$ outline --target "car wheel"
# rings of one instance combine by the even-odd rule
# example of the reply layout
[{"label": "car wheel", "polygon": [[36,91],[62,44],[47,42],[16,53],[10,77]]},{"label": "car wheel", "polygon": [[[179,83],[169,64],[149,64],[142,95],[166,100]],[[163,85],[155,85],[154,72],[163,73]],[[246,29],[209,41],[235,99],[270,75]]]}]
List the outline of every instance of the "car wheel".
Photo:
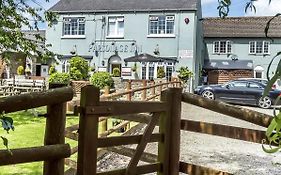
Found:
[{"label": "car wheel", "polygon": [[215,99],[215,96],[213,92],[208,90],[206,90],[202,93],[202,97],[207,98],[213,100]]},{"label": "car wheel", "polygon": [[258,101],[258,106],[261,108],[267,109],[271,107],[272,103],[272,99],[271,101],[270,97],[267,96],[263,98],[261,96]]}]

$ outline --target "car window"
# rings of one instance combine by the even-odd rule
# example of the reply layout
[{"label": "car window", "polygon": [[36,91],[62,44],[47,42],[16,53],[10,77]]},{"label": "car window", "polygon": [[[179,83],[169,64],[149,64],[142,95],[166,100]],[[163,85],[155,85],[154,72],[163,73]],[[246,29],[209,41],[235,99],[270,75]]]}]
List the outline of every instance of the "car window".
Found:
[{"label": "car window", "polygon": [[232,86],[238,88],[246,88],[247,86],[247,82],[232,82]]},{"label": "car window", "polygon": [[261,88],[258,84],[254,83],[251,83],[251,81],[248,85],[249,88]]}]

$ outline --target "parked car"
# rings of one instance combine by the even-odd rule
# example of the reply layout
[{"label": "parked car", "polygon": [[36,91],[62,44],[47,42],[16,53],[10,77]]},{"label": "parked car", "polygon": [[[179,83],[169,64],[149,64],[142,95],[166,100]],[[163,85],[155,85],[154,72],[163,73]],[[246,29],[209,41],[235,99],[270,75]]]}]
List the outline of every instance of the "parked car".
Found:
[{"label": "parked car", "polygon": [[[260,82],[266,85],[267,85],[268,81],[267,79],[259,78],[240,78],[237,80],[251,80]],[[273,89],[280,89],[281,91],[281,81],[279,78],[272,86]]]},{"label": "parked car", "polygon": [[262,108],[270,108],[273,104],[277,104],[279,105],[276,100],[279,95],[281,95],[281,90],[273,89],[269,92],[268,96],[267,96],[263,98],[262,97],[263,92],[266,86],[266,84],[257,81],[251,80],[234,80],[226,83],[222,85],[211,85],[199,86],[195,89],[194,93],[202,96],[209,99],[225,101],[225,102],[239,104],[256,105]]}]

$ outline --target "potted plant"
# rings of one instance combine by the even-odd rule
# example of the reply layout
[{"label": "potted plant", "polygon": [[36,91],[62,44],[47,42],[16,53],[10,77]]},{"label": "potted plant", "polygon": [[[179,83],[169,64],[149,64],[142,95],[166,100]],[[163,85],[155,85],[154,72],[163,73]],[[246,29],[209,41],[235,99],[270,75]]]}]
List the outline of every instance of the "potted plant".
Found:
[{"label": "potted plant", "polygon": [[164,67],[158,67],[157,74],[157,78],[160,78],[161,79],[165,77],[165,74]]},{"label": "potted plant", "polygon": [[48,82],[49,80],[49,87],[50,89],[53,88],[61,87],[69,85],[70,81],[70,75],[68,73],[64,73],[54,72],[56,73],[52,73],[50,76]]},{"label": "potted plant", "polygon": [[70,72],[69,72],[71,80],[77,81],[82,80],[88,80],[89,76],[89,68],[88,63],[84,58],[76,56],[77,57],[72,57],[70,60]]},{"label": "potted plant", "polygon": [[113,73],[112,76],[115,77],[120,77],[120,72],[121,74],[119,67],[118,69],[117,67],[113,69]]},{"label": "potted plant", "polygon": [[110,86],[108,87],[113,88],[114,86],[114,81],[110,74],[107,72],[97,72],[93,74],[90,79],[90,83],[95,86],[99,88],[99,89],[103,89],[106,86]]},{"label": "potted plant", "polygon": [[17,69],[17,75],[14,77],[17,79],[24,79],[25,78],[24,75],[24,67],[22,66],[18,66]]},{"label": "potted plant", "polygon": [[178,74],[178,78],[182,81],[183,86],[183,90],[186,91],[188,80],[192,77],[193,73],[187,68],[189,67],[180,67],[180,69],[176,71],[180,74]]}]

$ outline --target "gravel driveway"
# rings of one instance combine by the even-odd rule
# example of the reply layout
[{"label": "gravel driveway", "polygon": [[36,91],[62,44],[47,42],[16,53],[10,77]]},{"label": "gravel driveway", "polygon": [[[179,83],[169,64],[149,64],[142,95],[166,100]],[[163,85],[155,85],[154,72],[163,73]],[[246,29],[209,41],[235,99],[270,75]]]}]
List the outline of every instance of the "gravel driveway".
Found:
[{"label": "gravel driveway", "polygon": [[[263,175],[277,175],[281,174],[281,153],[269,154],[263,152],[260,144],[257,144],[243,141],[225,138],[217,136],[212,136],[204,134],[182,131],[181,134],[181,160],[190,163],[207,167],[232,173],[239,175],[252,175],[256,174]],[[241,127],[261,130],[265,130],[265,128],[240,120],[235,119],[212,111],[203,109],[193,105],[182,103],[182,119],[190,119],[198,121],[204,121],[214,123],[224,124]],[[267,110],[250,107],[246,107],[263,113],[272,114],[272,110]]]},{"label": "gravel driveway", "polygon": [[[185,131],[181,131],[181,151],[180,159],[185,162],[210,168],[240,175],[277,175],[281,174],[281,153],[270,154],[264,153],[260,144],[252,143],[233,139]],[[182,103],[182,119],[191,119],[197,121],[203,121],[213,123],[236,126],[260,130],[265,130],[267,129],[241,120],[236,119],[192,105],[184,103]],[[130,159],[126,157],[113,154],[108,154],[99,164],[100,170],[105,170],[124,167],[127,165]],[[149,144],[146,149],[146,152],[157,153],[157,149],[156,144]],[[245,107],[269,114],[271,114],[272,110],[265,110],[252,107]]]}]

